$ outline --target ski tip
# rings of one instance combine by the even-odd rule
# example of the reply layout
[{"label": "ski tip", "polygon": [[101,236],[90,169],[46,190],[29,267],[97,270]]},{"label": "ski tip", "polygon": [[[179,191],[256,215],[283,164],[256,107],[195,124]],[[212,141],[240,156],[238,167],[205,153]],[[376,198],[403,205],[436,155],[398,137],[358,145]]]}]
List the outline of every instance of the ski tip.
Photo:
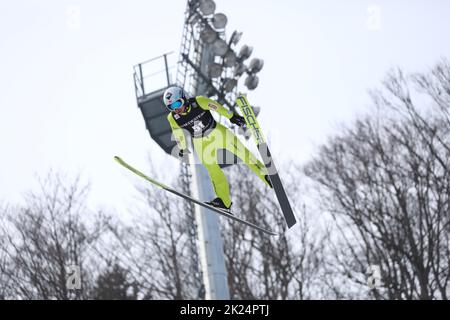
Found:
[{"label": "ski tip", "polygon": [[114,156],[114,160],[118,163],[124,166],[126,166],[126,164],[124,160],[118,156]]}]

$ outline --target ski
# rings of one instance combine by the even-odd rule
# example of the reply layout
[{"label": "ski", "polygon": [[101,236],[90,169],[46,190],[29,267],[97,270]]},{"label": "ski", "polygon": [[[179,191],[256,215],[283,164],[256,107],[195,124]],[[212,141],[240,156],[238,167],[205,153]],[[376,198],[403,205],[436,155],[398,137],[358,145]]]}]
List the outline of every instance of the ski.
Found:
[{"label": "ski", "polygon": [[269,176],[286,222],[289,228],[296,224],[296,219],[287,196],[269,149],[268,147],[253,110],[250,105],[245,95],[242,94],[237,97],[237,105],[239,106],[247,126],[251,131],[256,143],[258,150],[269,173]]},{"label": "ski", "polygon": [[117,162],[137,175],[160,188],[187,200],[211,210],[221,215],[238,222],[270,235],[278,235],[270,230],[265,229],[254,224],[239,218],[225,211],[208,204],[177,191],[149,177],[140,171],[136,169],[117,156],[113,157]]}]

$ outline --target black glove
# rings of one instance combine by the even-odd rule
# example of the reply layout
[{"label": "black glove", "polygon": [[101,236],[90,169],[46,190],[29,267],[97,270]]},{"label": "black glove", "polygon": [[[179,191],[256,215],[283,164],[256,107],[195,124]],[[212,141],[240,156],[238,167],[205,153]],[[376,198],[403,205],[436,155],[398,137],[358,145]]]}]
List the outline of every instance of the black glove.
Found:
[{"label": "black glove", "polygon": [[230,118],[230,122],[234,124],[239,126],[240,127],[245,127],[246,125],[246,123],[244,117],[241,116],[235,113],[234,113],[232,117]]},{"label": "black glove", "polygon": [[185,155],[190,154],[190,151],[187,149],[180,149],[178,154],[180,158],[184,158]]}]

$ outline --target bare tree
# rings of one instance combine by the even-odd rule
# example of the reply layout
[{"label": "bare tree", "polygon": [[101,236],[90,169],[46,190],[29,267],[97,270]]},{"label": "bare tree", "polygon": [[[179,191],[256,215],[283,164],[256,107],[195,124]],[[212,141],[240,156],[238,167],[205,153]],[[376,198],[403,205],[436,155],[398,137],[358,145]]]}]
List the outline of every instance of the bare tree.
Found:
[{"label": "bare tree", "polygon": [[[299,199],[298,174],[302,173],[298,167],[287,168],[292,174],[287,186],[300,220],[299,227],[284,234],[285,222],[273,193],[268,193],[259,179],[240,165],[227,170],[232,185],[234,208],[239,216],[256,224],[280,231],[281,237],[271,237],[225,218],[220,219],[224,240],[225,253],[232,299],[300,299],[315,298],[320,292],[319,278],[324,240],[311,230],[311,224]],[[141,288],[141,297],[155,299],[198,299],[200,287],[190,267],[194,259],[186,223],[189,213],[184,200],[145,184],[139,184],[138,189],[144,204],[130,228],[112,227],[119,245],[113,245],[116,256],[131,272]],[[159,171],[153,168],[151,175],[157,177]],[[181,189],[180,183],[174,182],[175,188]]]},{"label": "bare tree", "polygon": [[[332,137],[319,153],[305,168],[305,172],[316,184],[322,210],[330,212],[335,220],[340,240],[335,248],[334,274],[342,280],[339,284],[345,288],[337,294],[346,297],[366,297],[396,299],[447,299],[449,294],[450,264],[449,243],[450,166],[450,108],[450,66],[444,59],[430,73],[406,76],[399,70],[392,71],[385,80],[383,89],[371,93],[376,107],[374,114],[358,120],[350,128],[344,128],[340,135]],[[366,270],[371,264],[381,267],[382,286],[371,290],[367,287]]]},{"label": "bare tree", "polygon": [[[186,211],[186,201],[153,187],[147,183],[138,183],[137,188],[142,206],[140,207],[139,212],[135,212],[132,224],[128,226],[119,225],[111,226],[117,245],[112,246],[114,256],[122,262],[130,271],[140,288],[139,297],[145,299],[194,299],[198,298],[199,289],[190,268],[191,260],[189,236],[186,226],[186,220],[191,213]],[[157,169],[151,168],[152,176],[158,177]],[[177,188],[181,188],[179,181],[174,184]]]},{"label": "bare tree", "polygon": [[[89,269],[94,258],[90,253],[90,249],[102,235],[105,218],[101,216],[94,216],[85,207],[85,199],[87,187],[82,187],[78,179],[71,184],[61,175],[51,171],[45,179],[40,180],[40,191],[29,193],[24,205],[12,207],[2,212],[0,230],[1,243],[0,248],[0,272],[2,276],[2,294],[5,298],[30,299],[64,299],[85,298],[89,297],[96,268]],[[80,290],[69,290],[67,283],[70,275],[67,268],[72,265],[79,267],[82,287]]]},{"label": "bare tree", "polygon": [[[27,195],[25,205],[3,210],[1,220],[0,268],[2,280],[0,292],[4,298],[36,299],[195,299],[202,298],[198,276],[193,273],[193,250],[187,223],[193,219],[184,200],[143,183],[138,186],[143,205],[132,223],[126,224],[108,217],[91,213],[84,205],[88,187],[83,187],[78,180],[70,184],[59,174],[51,172],[46,178],[40,181],[40,190]],[[233,299],[301,299],[313,297],[314,287],[323,243],[315,242],[305,212],[296,200],[294,206],[299,214],[300,224],[294,233],[284,234],[285,223],[275,198],[268,196],[261,182],[239,165],[231,170],[235,207],[242,218],[281,232],[281,237],[273,238],[226,219],[221,219],[225,241],[226,264],[229,270],[229,282]],[[82,290],[69,290],[67,283],[69,276],[67,267],[71,265],[79,266],[81,273]],[[288,187],[292,198],[298,199],[299,190],[293,174]],[[297,168],[289,168],[294,173],[301,173]],[[178,188],[182,188],[178,183],[173,183]]]},{"label": "bare tree", "polygon": [[301,172],[297,167],[292,164],[286,167],[282,171],[290,174],[284,184],[287,189],[299,222],[296,227],[287,231],[284,219],[274,194],[267,189],[246,167],[240,166],[233,168],[231,184],[235,211],[239,212],[240,217],[256,224],[279,231],[281,236],[271,237],[248,228],[238,223],[224,223],[224,230],[225,250],[231,294],[234,299],[297,299],[320,298],[318,284],[325,239],[318,233],[312,232],[312,222],[316,221],[306,210],[302,204],[301,200],[299,179]]}]

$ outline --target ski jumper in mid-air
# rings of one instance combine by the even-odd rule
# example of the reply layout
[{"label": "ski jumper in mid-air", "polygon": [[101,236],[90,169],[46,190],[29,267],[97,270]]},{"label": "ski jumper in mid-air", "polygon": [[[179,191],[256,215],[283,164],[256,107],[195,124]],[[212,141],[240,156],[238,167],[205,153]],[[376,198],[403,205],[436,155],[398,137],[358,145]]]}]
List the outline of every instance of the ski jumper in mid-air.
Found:
[{"label": "ski jumper in mid-air", "polygon": [[230,122],[243,128],[246,123],[244,118],[239,115],[228,110],[219,103],[213,100],[203,96],[199,96],[192,98],[188,98],[182,88],[174,86],[169,88],[164,92],[163,99],[165,105],[170,111],[167,117],[171,127],[179,149],[179,156],[182,157],[189,152],[187,148],[186,138],[185,134],[191,135],[196,152],[209,174],[216,196],[216,198],[206,203],[222,209],[229,210],[232,204],[229,185],[226,177],[218,163],[218,150],[225,149],[229,151],[238,157],[265,183],[272,188],[271,182],[264,164],[255,157],[229,129],[215,121],[210,111],[214,111],[230,120]]}]

